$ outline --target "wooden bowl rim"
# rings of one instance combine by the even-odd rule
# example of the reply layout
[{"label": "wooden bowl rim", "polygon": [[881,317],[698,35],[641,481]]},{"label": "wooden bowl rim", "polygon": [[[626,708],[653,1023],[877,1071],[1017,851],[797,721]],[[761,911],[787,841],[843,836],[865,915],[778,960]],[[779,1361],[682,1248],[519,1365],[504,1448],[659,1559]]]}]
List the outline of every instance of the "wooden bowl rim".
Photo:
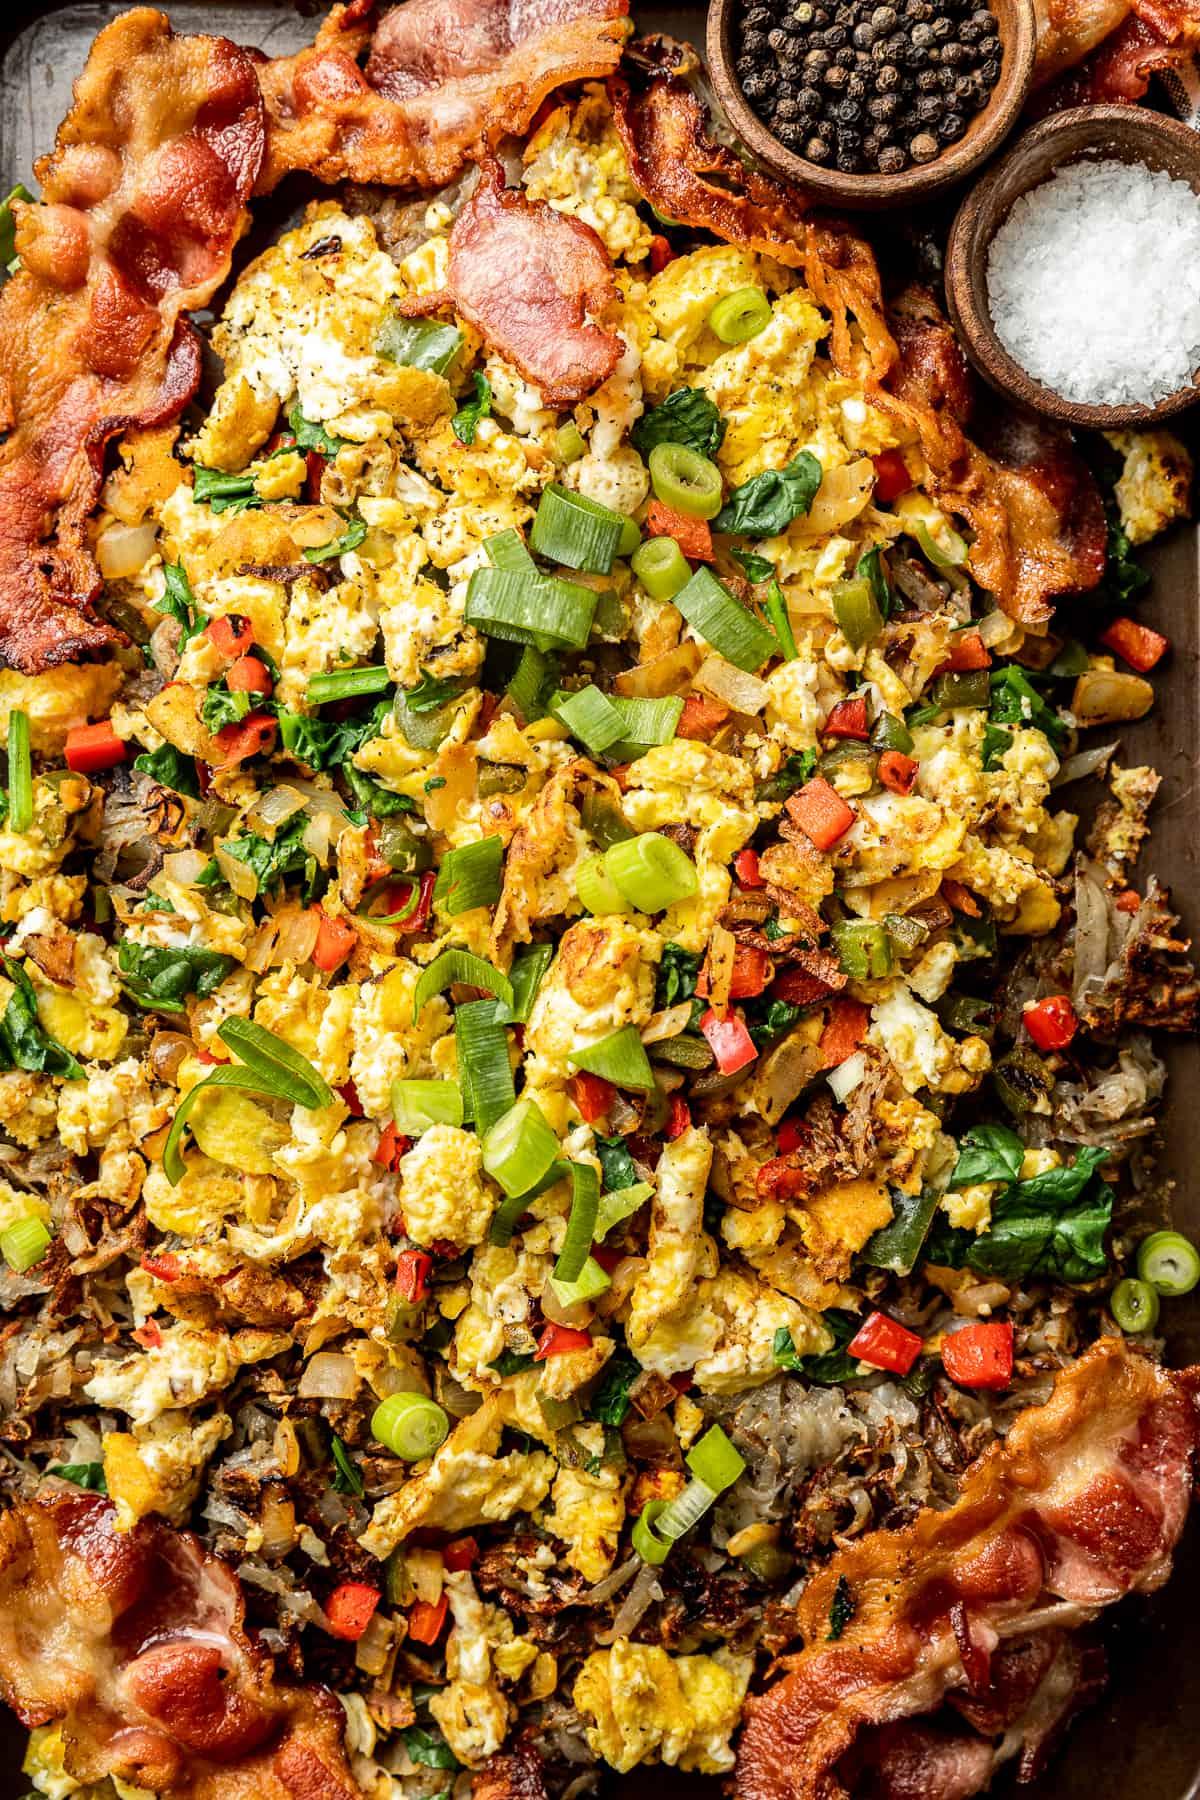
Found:
[{"label": "wooden bowl rim", "polygon": [[842,208],[882,208],[932,197],[963,179],[993,152],[1015,123],[1031,85],[1036,41],[1035,0],[988,0],[1009,40],[1004,49],[1001,73],[987,106],[975,117],[965,136],[926,165],[912,166],[894,175],[849,175],[823,168],[787,149],[752,110],[734,73],[731,49],[732,13],[736,0],[711,0],[708,11],[706,55],[713,86],[730,125],[760,161],[782,179]]},{"label": "wooden bowl rim", "polygon": [[[1182,149],[1195,172],[1190,184],[1200,196],[1200,134],[1181,121],[1153,109],[1117,103],[1097,103],[1056,113],[1029,127],[983,175],[960,203],[946,244],[945,285],[948,306],[956,332],[974,366],[990,385],[1029,409],[1069,425],[1100,430],[1149,425],[1174,416],[1200,400],[1200,382],[1194,379],[1157,403],[1094,404],[1067,400],[1031,376],[1002,345],[992,322],[986,293],[986,253],[994,236],[1019,198],[1049,178],[1054,171],[1105,147],[1118,160],[1146,161],[1145,156],[1122,157],[1119,139],[1127,146],[1169,139]],[[1002,194],[1018,160],[1030,149],[1073,134],[1082,126],[1092,135],[1060,158],[1052,160],[1026,184],[1014,188],[985,243],[979,241],[983,212],[998,191]]]}]

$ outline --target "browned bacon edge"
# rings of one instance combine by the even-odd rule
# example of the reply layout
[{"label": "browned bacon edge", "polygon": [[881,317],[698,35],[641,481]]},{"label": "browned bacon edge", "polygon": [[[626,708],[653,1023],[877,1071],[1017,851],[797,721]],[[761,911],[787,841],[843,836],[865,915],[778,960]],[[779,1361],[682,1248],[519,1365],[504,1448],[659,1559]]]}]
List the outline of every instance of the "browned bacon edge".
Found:
[{"label": "browned bacon edge", "polygon": [[1200,42],[1200,9],[1190,0],[1037,0],[1038,33],[1033,85],[1043,91],[1036,96],[1031,110],[1038,115],[1072,106],[1105,101],[1136,101],[1144,96],[1152,74],[1185,61]]},{"label": "browned bacon edge", "polygon": [[123,1535],[113,1528],[114,1508],[101,1496],[83,1494],[22,1503],[0,1518],[0,1695],[29,1727],[62,1720],[67,1771],[86,1784],[114,1776],[173,1800],[359,1800],[342,1752],[343,1713],[335,1697],[321,1689],[285,1687],[274,1680],[272,1661],[244,1632],[242,1591],[234,1575],[189,1535],[147,1518]]},{"label": "browned bacon edge", "polygon": [[[750,1701],[738,1754],[736,1790],[740,1800],[846,1800],[869,1767],[872,1795],[889,1800],[967,1800],[986,1786],[997,1764],[998,1739],[1033,1773],[1048,1742],[1097,1673],[1083,1630],[1108,1604],[1132,1592],[1147,1593],[1165,1582],[1188,1510],[1200,1433],[1196,1402],[1200,1370],[1168,1373],[1119,1339],[1103,1339],[1059,1376],[1047,1405],[1029,1410],[967,1471],[958,1502],[945,1512],[926,1509],[903,1531],[875,1531],[838,1555],[804,1591],[795,1614],[802,1650],[781,1660],[782,1677]],[[839,1637],[831,1623],[835,1600],[853,1613]]]},{"label": "browned bacon edge", "polygon": [[226,39],[174,36],[163,14],[143,7],[118,18],[97,36],[54,151],[37,165],[43,204],[16,207],[20,269],[0,295],[0,424],[10,432],[0,451],[0,659],[30,674],[104,648],[116,635],[91,612],[101,581],[85,542],[84,527],[100,490],[105,444],[122,431],[175,419],[197,386],[201,364],[199,340],[183,314],[206,302],[226,274],[264,148],[263,110],[251,59]]}]

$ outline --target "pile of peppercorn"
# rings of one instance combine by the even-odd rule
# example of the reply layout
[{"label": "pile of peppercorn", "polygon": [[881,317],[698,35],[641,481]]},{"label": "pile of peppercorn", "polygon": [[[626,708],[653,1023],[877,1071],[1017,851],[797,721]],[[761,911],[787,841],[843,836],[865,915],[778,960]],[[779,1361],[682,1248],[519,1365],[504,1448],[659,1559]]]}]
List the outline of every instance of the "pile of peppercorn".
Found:
[{"label": "pile of peppercorn", "polygon": [[1002,51],[995,15],[977,0],[898,0],[894,4],[863,0],[749,0],[741,12],[736,69],[742,90],[756,113],[786,147],[814,163],[849,173],[898,173],[911,163],[926,164],[965,133],[972,116],[986,105],[1001,72]]}]

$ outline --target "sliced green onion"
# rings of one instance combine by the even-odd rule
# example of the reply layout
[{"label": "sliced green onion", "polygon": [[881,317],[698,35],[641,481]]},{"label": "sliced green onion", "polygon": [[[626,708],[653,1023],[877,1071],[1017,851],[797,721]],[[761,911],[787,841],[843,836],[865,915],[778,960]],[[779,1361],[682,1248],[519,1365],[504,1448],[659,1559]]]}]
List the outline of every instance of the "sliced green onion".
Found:
[{"label": "sliced green onion", "polygon": [[636,577],[651,598],[664,602],[672,600],[690,580],[691,569],[674,537],[658,536],[647,540],[638,547],[632,558],[632,568]]},{"label": "sliced green onion", "polygon": [[642,912],[657,913],[694,894],[699,886],[695,864],[678,845],[658,832],[648,832],[612,846],[604,853],[606,871],[626,898]]},{"label": "sliced green onion", "polygon": [[596,590],[554,577],[528,575],[500,567],[479,568],[470,576],[464,619],[488,636],[518,643],[531,643],[542,649],[561,647],[580,649],[587,645],[597,601]]},{"label": "sliced green onion", "polygon": [[498,1015],[505,1022],[524,1024],[528,1022],[539,987],[553,960],[555,950],[553,944],[536,944],[523,951],[514,959],[509,976],[513,997],[510,1005],[500,1008]]},{"label": "sliced green onion", "polygon": [[559,426],[555,433],[555,455],[557,460],[564,465],[576,461],[586,453],[586,442],[575,423],[571,421]]},{"label": "sliced green onion", "polygon": [[431,1080],[404,1079],[392,1082],[391,1097],[393,1120],[397,1130],[404,1135],[417,1136],[438,1123],[461,1127],[464,1118],[463,1095],[458,1083],[447,1079]]},{"label": "sliced green onion", "polygon": [[591,1256],[586,1256],[579,1278],[568,1281],[559,1279],[555,1273],[550,1276],[550,1285],[559,1304],[565,1308],[594,1300],[611,1287],[611,1278]]},{"label": "sliced green onion", "polygon": [[881,712],[871,728],[870,745],[878,751],[890,750],[909,756],[914,748],[914,740],[903,720],[888,712]]},{"label": "sliced green onion", "polygon": [[542,493],[530,535],[530,547],[537,555],[575,570],[599,574],[609,573],[625,528],[625,516],[553,482]]},{"label": "sliced green onion", "polygon": [[707,321],[709,327],[721,342],[728,345],[739,345],[757,336],[771,321],[773,315],[770,303],[760,288],[744,287],[720,298],[710,310]]},{"label": "sliced green onion", "polygon": [[1200,1279],[1200,1255],[1190,1241],[1179,1232],[1161,1231],[1152,1234],[1140,1243],[1137,1254],[1137,1269],[1139,1277],[1150,1284],[1158,1294],[1168,1297],[1177,1297],[1190,1293]]},{"label": "sliced green onion", "polygon": [[505,690],[525,723],[529,724],[546,716],[549,709],[549,700],[557,684],[557,663],[553,657],[531,645],[525,645],[515,670]]},{"label": "sliced green onion", "polygon": [[180,1146],[187,1119],[201,1095],[215,1087],[228,1088],[266,1098],[286,1098],[275,1083],[255,1075],[250,1069],[232,1065],[223,1065],[215,1069],[185,1094],[177,1108],[162,1153],[163,1170],[172,1186],[177,1186],[185,1176],[186,1168]]},{"label": "sliced green onion", "polygon": [[482,988],[493,994],[507,1006],[513,1005],[513,991],[507,977],[490,963],[462,949],[450,949],[443,952],[426,967],[419,979],[414,993],[412,1019],[415,1025],[425,1004],[433,997],[456,983]]},{"label": "sliced green onion", "polygon": [[484,540],[483,548],[491,566],[514,573],[536,574],[536,567],[520,531],[514,528],[509,528]]},{"label": "sliced green onion", "polygon": [[926,523],[918,519],[913,527],[914,534],[926,558],[936,567],[944,570],[960,568],[966,561],[970,551],[965,539],[946,524],[942,532],[945,548],[934,539]]},{"label": "sliced green onion", "polygon": [[836,620],[843,635],[852,648],[858,649],[876,637],[882,629],[884,622],[869,581],[866,577],[857,577],[837,582],[833,592],[833,604]]},{"label": "sliced green onion", "polygon": [[608,873],[605,864],[603,853],[597,853],[582,863],[576,872],[576,891],[579,899],[588,912],[597,917],[626,913],[633,910],[632,904],[621,891]]},{"label": "sliced green onion", "polygon": [[636,1027],[630,1024],[607,1036],[592,1046],[568,1053],[568,1061],[575,1066],[611,1082],[616,1086],[649,1092],[655,1087],[654,1075]]},{"label": "sliced green onion", "polygon": [[454,326],[434,321],[407,318],[397,312],[389,311],[381,321],[376,333],[374,347],[376,355],[398,365],[411,367],[446,376],[463,346],[463,334]]},{"label": "sliced green onion", "polygon": [[459,846],[447,852],[439,869],[433,892],[433,903],[449,917],[455,917],[481,906],[493,906],[499,899],[502,887],[503,841],[499,835],[491,835],[473,843]]},{"label": "sliced green onion", "polygon": [[601,1194],[594,1233],[594,1241],[603,1242],[609,1231],[635,1213],[654,1192],[652,1185],[646,1182],[640,1182],[624,1188]]},{"label": "sliced green onion", "polygon": [[1153,1330],[1158,1320],[1160,1309],[1159,1293],[1147,1280],[1125,1278],[1114,1287],[1108,1303],[1114,1319],[1124,1333],[1133,1334]]},{"label": "sliced green onion", "polygon": [[558,1157],[559,1145],[558,1140],[540,1108],[531,1098],[521,1097],[486,1133],[483,1143],[483,1166],[510,1198],[525,1195],[547,1172]]},{"label": "sliced green onion", "polygon": [[258,1079],[271,1083],[277,1096],[312,1110],[333,1104],[334,1094],[321,1075],[305,1057],[273,1032],[247,1019],[232,1016],[219,1025],[217,1034],[226,1046],[235,1051],[245,1065]]},{"label": "sliced green onion", "polygon": [[624,736],[625,724],[621,714],[611,700],[596,686],[588,686],[573,692],[556,696],[551,706],[553,715],[596,756]]},{"label": "sliced green onion", "polygon": [[572,1199],[565,1237],[553,1270],[554,1280],[564,1283],[573,1283],[579,1279],[592,1246],[600,1199],[600,1181],[598,1171],[590,1164],[571,1162]]},{"label": "sliced green onion", "polygon": [[9,1268],[19,1274],[23,1274],[42,1260],[51,1245],[52,1236],[43,1220],[35,1215],[25,1215],[0,1233],[0,1252]]},{"label": "sliced green onion", "polygon": [[319,705],[354,697],[382,692],[392,684],[392,679],[386,667],[376,665],[314,675],[309,679],[306,689],[306,698],[310,704]]},{"label": "sliced green onion", "polygon": [[622,515],[623,520],[621,536],[618,542],[617,551],[618,556],[627,559],[632,557],[642,542],[641,529],[632,517]]},{"label": "sliced green onion", "polygon": [[371,1434],[403,1461],[416,1462],[433,1455],[450,1433],[450,1420],[443,1408],[427,1396],[412,1392],[400,1392],[387,1396],[374,1411],[371,1421]]},{"label": "sliced green onion", "polygon": [[633,761],[649,749],[673,741],[685,703],[680,695],[670,695],[658,698],[614,696],[612,703],[623,721],[623,735],[607,748],[609,756],[622,761]]},{"label": "sliced green onion", "polygon": [[952,710],[960,708],[986,708],[989,704],[991,690],[988,670],[974,670],[948,673],[939,676],[932,689],[932,698],[939,710]]},{"label": "sliced green onion", "polygon": [[656,498],[678,513],[707,520],[714,518],[721,509],[723,480],[717,465],[685,445],[665,442],[654,445],[647,463]]},{"label": "sliced green onion", "polygon": [[688,1453],[685,1460],[693,1475],[718,1494],[734,1484],[745,1471],[745,1461],[720,1426],[714,1424],[699,1440]]},{"label": "sliced green onion", "polygon": [[799,652],[792,628],[785,597],[777,581],[772,581],[768,590],[765,606],[766,615],[786,660],[798,660]]},{"label": "sliced green onion", "polygon": [[657,1518],[656,1525],[661,1536],[673,1542],[684,1536],[712,1506],[717,1497],[717,1492],[697,1477],[693,1477],[681,1494],[667,1504]]},{"label": "sliced green onion", "polygon": [[509,1053],[508,1035],[501,1017],[501,1003],[494,1000],[466,1002],[455,1010],[455,1033],[458,1067],[465,1113],[469,1112],[478,1133],[484,1134],[513,1107],[515,1091]]},{"label": "sliced green onion", "polygon": [[663,1540],[656,1535],[654,1528],[668,1504],[665,1500],[650,1500],[645,1506],[632,1527],[632,1547],[645,1563],[660,1567],[666,1560],[672,1547],[672,1539]]},{"label": "sliced green onion", "polygon": [[617,801],[608,793],[589,789],[584,797],[581,812],[584,828],[602,850],[606,850],[614,844],[630,840],[636,835],[626,820]]},{"label": "sliced green onion", "polygon": [[831,938],[842,969],[852,979],[862,980],[882,977],[892,972],[894,961],[892,941],[884,925],[870,921],[855,919],[836,921],[831,928]]},{"label": "sliced green onion", "polygon": [[9,713],[7,747],[8,751],[9,799],[8,820],[10,828],[17,833],[24,833],[33,823],[33,797],[29,718],[25,710],[15,709]]},{"label": "sliced green onion", "polygon": [[727,660],[745,672],[754,673],[779,649],[774,633],[736,599],[707,568],[699,568],[674,598],[674,603],[699,636]]}]

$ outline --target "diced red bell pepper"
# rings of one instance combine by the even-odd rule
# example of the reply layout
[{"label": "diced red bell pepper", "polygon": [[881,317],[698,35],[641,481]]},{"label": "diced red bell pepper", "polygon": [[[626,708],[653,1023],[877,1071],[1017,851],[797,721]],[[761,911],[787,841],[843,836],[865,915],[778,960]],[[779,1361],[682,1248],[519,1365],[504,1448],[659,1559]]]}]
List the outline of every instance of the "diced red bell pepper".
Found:
[{"label": "diced red bell pepper", "polygon": [[540,1335],[534,1355],[534,1362],[541,1362],[552,1356],[589,1348],[593,1340],[589,1331],[576,1329],[554,1323],[548,1323]]},{"label": "diced red bell pepper", "polygon": [[756,889],[765,886],[765,881],[760,872],[758,852],[751,848],[744,848],[734,856],[733,865],[738,884],[743,888]]},{"label": "diced red bell pepper", "polygon": [[203,633],[220,653],[232,659],[239,657],[249,652],[255,640],[251,622],[242,615],[228,614],[210,621]]},{"label": "diced red bell pepper", "polygon": [[780,1156],[786,1156],[798,1151],[807,1140],[807,1130],[802,1120],[787,1117],[781,1124],[777,1136],[777,1148]]},{"label": "diced red bell pepper", "polygon": [[986,669],[991,666],[992,658],[977,629],[965,629],[954,633],[951,638],[948,656],[938,667],[936,673],[965,672]]},{"label": "diced red bell pepper", "polygon": [[665,1138],[669,1141],[673,1141],[682,1135],[691,1125],[691,1117],[688,1105],[679,1093],[674,1093],[670,1096],[668,1121],[664,1133]]},{"label": "diced red bell pepper", "polygon": [[675,254],[667,238],[660,234],[655,234],[650,241],[649,258],[652,275],[657,275],[675,259]]},{"label": "diced red bell pepper", "polygon": [[700,1020],[700,1029],[713,1052],[720,1073],[727,1075],[737,1071],[755,1060],[757,1052],[743,1018],[739,1013],[731,1011],[722,1018],[710,1008]]},{"label": "diced red bell pepper", "polygon": [[1038,1048],[1044,1052],[1058,1051],[1069,1045],[1078,1030],[1079,1022],[1070,998],[1063,994],[1048,997],[1026,1006],[1023,1013],[1023,1021],[1026,1029]]},{"label": "diced red bell pepper", "polygon": [[944,1336],[941,1353],[944,1369],[951,1380],[963,1387],[999,1391],[1011,1386],[1014,1355],[1014,1336],[1012,1323],[1007,1322],[980,1322],[963,1327]]},{"label": "diced red bell pepper", "polygon": [[613,1105],[617,1091],[614,1085],[608,1080],[585,1071],[579,1071],[571,1077],[574,1103],[585,1123],[592,1124],[605,1116]]},{"label": "diced red bell pepper", "polygon": [[172,1283],[178,1280],[182,1272],[179,1255],[173,1251],[153,1255],[143,1252],[140,1261],[141,1269],[155,1278],[168,1283]]},{"label": "diced red bell pepper", "polygon": [[401,1159],[411,1147],[411,1138],[399,1132],[393,1121],[385,1127],[381,1133],[378,1145],[372,1155],[372,1162],[393,1172],[397,1170]]},{"label": "diced red bell pepper", "polygon": [[865,696],[856,695],[839,702],[830,710],[822,729],[825,736],[862,741],[868,741],[870,730],[867,713],[867,702]]},{"label": "diced red bell pepper", "polygon": [[160,1348],[164,1340],[162,1331],[156,1320],[150,1318],[143,1326],[130,1333],[133,1338],[143,1349],[152,1350]]},{"label": "diced red bell pepper", "polygon": [[772,986],[772,996],[799,1006],[813,1005],[830,997],[831,990],[828,985],[818,977],[801,969],[791,969],[777,976]]},{"label": "diced red bell pepper", "polygon": [[380,1591],[363,1582],[347,1581],[335,1588],[326,1601],[325,1609],[329,1633],[336,1638],[348,1641],[356,1641],[362,1637],[374,1614],[381,1598]]},{"label": "diced red bell pepper", "polygon": [[838,1066],[859,1048],[864,1039],[869,1021],[869,1011],[865,1005],[849,997],[839,996],[832,1003],[828,1020],[819,1040],[819,1046],[827,1068]]},{"label": "diced red bell pepper", "polygon": [[607,1274],[611,1275],[618,1264],[627,1253],[618,1247],[599,1244],[593,1244],[590,1255]]},{"label": "diced red bell pepper", "polygon": [[444,1567],[451,1572],[461,1572],[473,1567],[479,1557],[479,1545],[472,1535],[455,1540],[445,1546],[442,1553]]},{"label": "diced red bell pepper", "polygon": [[946,877],[941,884],[941,894],[949,906],[954,910],[967,916],[977,918],[981,916],[981,909],[977,900],[970,890],[961,883]]},{"label": "diced red bell pepper", "polygon": [[[751,998],[761,994],[771,979],[773,964],[767,952],[752,946],[738,945],[734,954],[729,993],[731,999]],[[697,994],[703,999],[711,994],[707,962],[697,981]]]},{"label": "diced red bell pepper", "polygon": [[872,499],[879,503],[887,504],[913,488],[914,484],[900,450],[888,449],[875,456],[873,460],[876,476]]},{"label": "diced red bell pepper", "polygon": [[227,670],[226,685],[231,692],[258,693],[268,697],[273,692],[273,680],[265,663],[254,655],[243,655]]},{"label": "diced red bell pepper", "polygon": [[322,480],[327,464],[327,458],[320,450],[310,449],[306,454],[305,498],[308,503],[314,505],[320,504]]},{"label": "diced red bell pepper", "polygon": [[65,755],[68,768],[75,772],[88,774],[123,763],[127,755],[126,745],[116,733],[109,719],[97,723],[71,728],[66,736]]},{"label": "diced red bell pepper", "polygon": [[756,1191],[763,1199],[781,1203],[806,1196],[813,1189],[813,1177],[799,1160],[795,1152],[789,1152],[771,1159],[759,1167],[756,1178]]},{"label": "diced red bell pepper", "polygon": [[880,755],[877,766],[877,774],[882,785],[895,793],[906,795],[912,792],[919,769],[919,762],[900,752],[888,749]]},{"label": "diced red bell pepper", "polygon": [[1122,891],[1116,898],[1114,902],[1117,909],[1129,915],[1136,914],[1140,908],[1141,898],[1135,889],[1130,888]]},{"label": "diced red bell pepper", "polygon": [[272,434],[265,448],[265,456],[271,457],[282,451],[296,448],[296,436],[289,430],[281,429]]},{"label": "diced red bell pepper", "polygon": [[793,822],[803,830],[817,849],[827,852],[848,831],[855,821],[854,812],[824,777],[816,776],[785,802],[786,809]]},{"label": "diced red bell pepper", "polygon": [[352,1117],[361,1118],[365,1116],[355,1083],[351,1080],[339,1086],[335,1090],[348,1107]]},{"label": "diced red bell pepper", "polygon": [[254,711],[242,721],[228,724],[215,734],[214,741],[221,753],[219,767],[231,767],[252,756],[269,753],[274,747],[278,722],[269,714]]},{"label": "diced red bell pepper", "polygon": [[875,1367],[902,1375],[909,1374],[922,1348],[922,1338],[882,1312],[877,1311],[871,1314],[847,1346],[847,1354]]},{"label": "diced red bell pepper", "polygon": [[444,1590],[436,1603],[418,1600],[410,1607],[407,1617],[408,1639],[429,1646],[436,1642],[446,1621],[448,1610],[448,1597]]},{"label": "diced red bell pepper", "polygon": [[676,732],[678,737],[708,741],[730,716],[730,708],[711,698],[692,694],[685,699]]},{"label": "diced red bell pepper", "polygon": [[331,917],[319,906],[315,909],[319,917],[318,933],[312,954],[312,961],[317,968],[327,972],[333,972],[347,959],[358,940],[358,934],[354,927],[344,919]]},{"label": "diced red bell pepper", "polygon": [[674,538],[685,557],[691,561],[711,561],[714,555],[710,527],[707,521],[678,512],[658,499],[653,499],[649,506],[645,523],[648,536],[668,536]]},{"label": "diced red bell pepper", "polygon": [[[433,892],[437,877],[436,870],[428,870],[419,875],[419,894],[417,906],[413,914],[397,927],[403,932],[412,932],[425,929],[430,917]],[[411,881],[405,888],[388,889],[385,895],[385,914],[402,911],[411,897],[412,887]]]},{"label": "diced red bell pepper", "polygon": [[417,1305],[426,1297],[428,1282],[433,1266],[433,1258],[422,1250],[406,1249],[400,1253],[397,1262],[395,1284],[397,1291],[403,1300],[410,1305]]},{"label": "diced red bell pepper", "polygon": [[1099,641],[1139,672],[1145,673],[1154,667],[1170,647],[1170,639],[1129,617],[1121,616],[1114,620],[1100,636]]}]

